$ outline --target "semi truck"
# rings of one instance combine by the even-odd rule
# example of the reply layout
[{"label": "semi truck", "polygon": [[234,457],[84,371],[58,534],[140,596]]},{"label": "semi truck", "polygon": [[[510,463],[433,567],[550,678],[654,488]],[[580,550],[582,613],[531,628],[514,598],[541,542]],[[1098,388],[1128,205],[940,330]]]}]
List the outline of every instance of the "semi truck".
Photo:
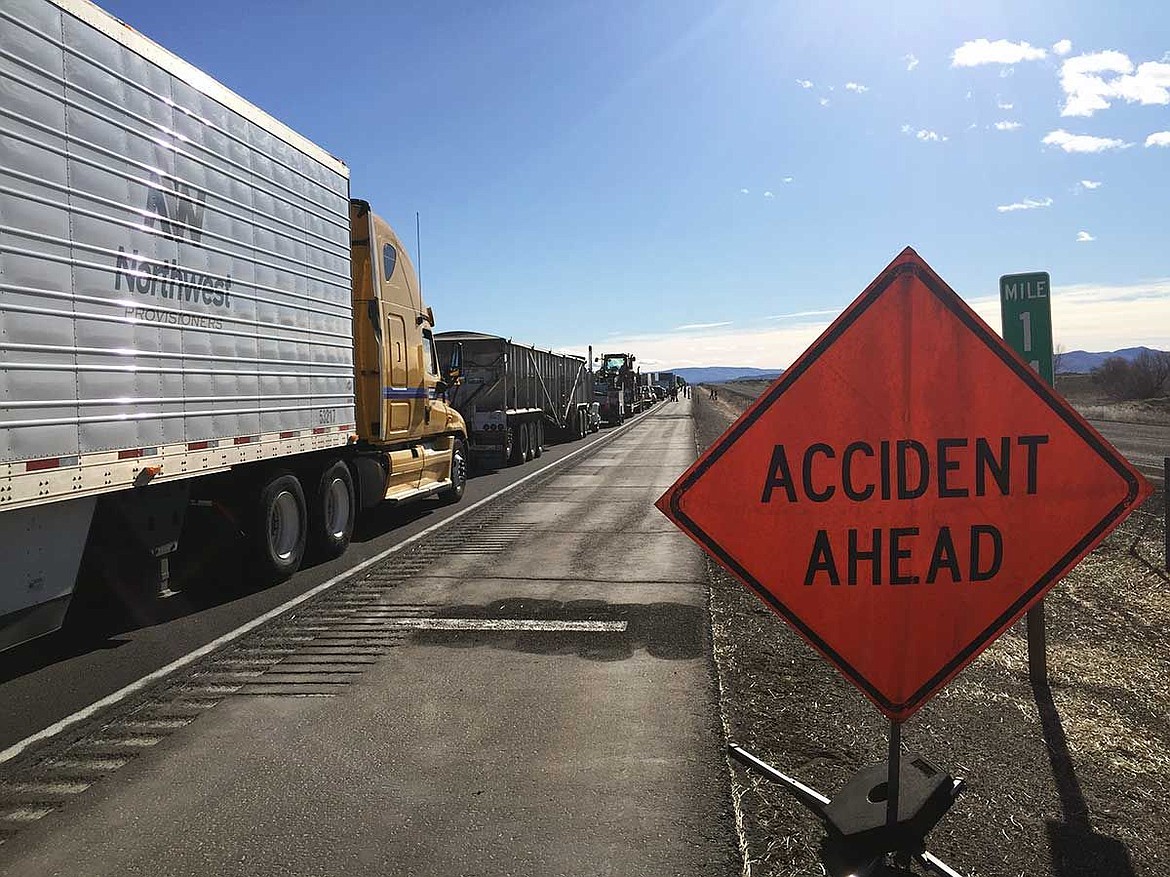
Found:
[{"label": "semi truck", "polygon": [[653,384],[664,388],[668,393],[676,388],[678,384],[678,379],[674,372],[666,371],[653,373]]},{"label": "semi truck", "polygon": [[596,412],[587,360],[583,357],[536,348],[496,335],[464,331],[438,333],[435,337],[441,359],[462,363],[455,386],[447,390],[447,400],[459,411],[468,427],[470,460],[483,467],[517,465],[541,455],[548,439],[573,440],[597,429],[601,416]]},{"label": "semi truck", "polygon": [[183,536],[189,506],[218,509],[243,533],[247,562],[260,580],[276,581],[294,574],[306,556],[333,557],[346,550],[357,517],[378,504],[436,496],[456,502],[465,488],[467,430],[457,410],[445,402],[430,308],[425,305],[407,249],[367,202],[351,198],[347,165],[195,68],[85,0],[22,0],[0,6],[0,551],[0,649],[52,631],[62,625],[84,555],[135,557],[145,597],[170,594],[168,560]]}]

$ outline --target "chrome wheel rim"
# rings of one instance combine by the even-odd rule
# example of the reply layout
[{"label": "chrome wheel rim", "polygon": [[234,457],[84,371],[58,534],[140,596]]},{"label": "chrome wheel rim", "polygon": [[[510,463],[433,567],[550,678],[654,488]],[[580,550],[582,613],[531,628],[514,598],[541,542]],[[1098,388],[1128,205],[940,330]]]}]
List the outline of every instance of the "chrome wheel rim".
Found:
[{"label": "chrome wheel rim", "polygon": [[290,491],[284,490],[279,493],[274,500],[270,511],[268,532],[270,549],[275,557],[282,561],[287,561],[292,558],[300,538],[301,516],[300,509],[295,497]]},{"label": "chrome wheel rim", "polygon": [[348,487],[343,479],[336,477],[330,483],[325,494],[325,519],[328,536],[336,541],[344,538],[350,521],[350,500]]}]

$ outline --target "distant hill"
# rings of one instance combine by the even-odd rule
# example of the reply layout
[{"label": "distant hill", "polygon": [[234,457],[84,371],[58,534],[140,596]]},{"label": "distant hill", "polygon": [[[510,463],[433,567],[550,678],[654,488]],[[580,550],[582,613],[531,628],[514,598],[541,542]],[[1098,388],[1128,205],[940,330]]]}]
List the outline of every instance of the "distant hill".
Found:
[{"label": "distant hill", "polygon": [[1105,362],[1110,357],[1120,357],[1130,362],[1144,351],[1158,352],[1146,347],[1133,347],[1115,351],[1099,352],[1090,352],[1079,350],[1065,352],[1059,358],[1057,373],[1066,374],[1088,373]]},{"label": "distant hill", "polygon": [[744,378],[767,380],[773,379],[782,373],[783,369],[763,369],[747,367],[697,367],[675,369],[674,373],[682,377],[690,384],[719,383]]}]

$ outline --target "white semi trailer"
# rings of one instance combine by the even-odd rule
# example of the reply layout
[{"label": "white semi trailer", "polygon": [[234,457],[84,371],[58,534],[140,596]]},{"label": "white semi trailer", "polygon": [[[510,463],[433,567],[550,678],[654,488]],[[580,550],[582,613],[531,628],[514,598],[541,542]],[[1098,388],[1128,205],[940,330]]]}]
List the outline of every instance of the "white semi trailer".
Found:
[{"label": "white semi trailer", "polygon": [[0,5],[0,561],[0,649],[61,626],[86,549],[138,553],[151,573],[147,592],[168,593],[167,558],[182,537],[185,512],[192,500],[224,510],[245,534],[253,569],[268,580],[291,576],[308,551],[333,556],[346,549],[358,513],[383,501],[463,494],[467,433],[458,412],[446,405],[428,309],[404,247],[364,201],[351,200],[346,165],[206,75],[85,0],[4,0]]}]

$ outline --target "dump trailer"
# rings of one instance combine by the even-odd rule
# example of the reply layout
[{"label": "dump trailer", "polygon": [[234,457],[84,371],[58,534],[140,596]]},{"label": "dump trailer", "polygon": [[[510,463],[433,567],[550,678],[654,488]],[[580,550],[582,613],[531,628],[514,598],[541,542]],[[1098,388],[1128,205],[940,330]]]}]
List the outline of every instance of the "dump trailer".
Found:
[{"label": "dump trailer", "polygon": [[445,392],[448,401],[460,412],[468,426],[471,459],[485,468],[519,464],[541,455],[547,441],[553,438],[563,441],[578,439],[597,428],[601,418],[595,414],[588,363],[583,357],[559,353],[517,343],[501,336],[471,332],[440,332],[435,338],[442,360],[460,364],[456,384]]},{"label": "dump trailer", "polygon": [[637,372],[636,377],[635,402],[635,410],[644,410],[654,405],[657,400],[652,388],[651,373],[645,373]]},{"label": "dump trailer", "polygon": [[256,581],[278,581],[296,572],[306,554],[328,558],[346,550],[358,515],[379,503],[437,495],[456,501],[465,489],[466,429],[458,412],[444,402],[430,312],[406,250],[390,227],[350,193],[347,165],[214,80],[85,0],[23,0],[0,5],[0,507],[0,649],[54,630],[64,620],[82,564],[145,600],[170,594],[168,557],[198,527],[185,527],[190,507],[225,516],[239,535]]}]

